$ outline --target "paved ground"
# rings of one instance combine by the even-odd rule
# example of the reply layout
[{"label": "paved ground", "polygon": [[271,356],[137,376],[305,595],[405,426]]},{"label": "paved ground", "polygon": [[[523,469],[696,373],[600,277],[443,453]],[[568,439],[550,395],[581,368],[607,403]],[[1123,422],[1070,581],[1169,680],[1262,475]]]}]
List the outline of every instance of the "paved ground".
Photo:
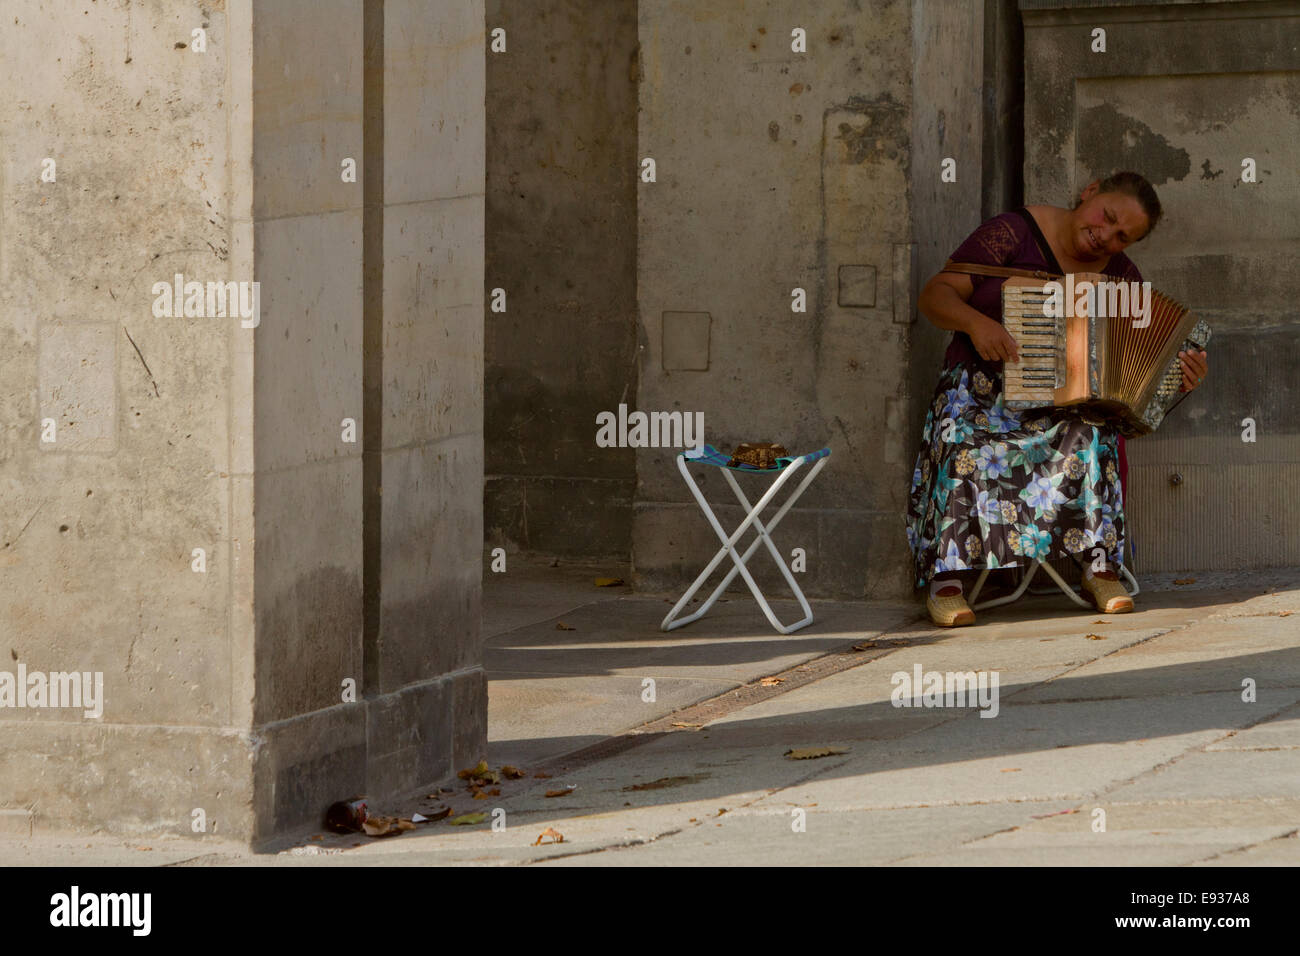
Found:
[{"label": "paved ground", "polygon": [[[489,765],[523,767],[529,776],[501,782],[501,795],[475,801],[463,790],[377,810],[405,815],[450,804],[456,814],[494,811],[504,828],[435,823],[387,840],[328,835],[258,856],[213,842],[0,836],[0,862],[49,864],[460,865],[848,864],[1300,865],[1300,571],[1204,576],[1177,586],[1170,577],[1144,579],[1137,614],[1106,616],[1073,608],[1063,597],[1036,597],[984,614],[976,627],[943,631],[921,619],[919,605],[814,602],[817,623],[789,638],[773,633],[747,595],[739,592],[702,621],[665,636],[656,627],[670,605],[663,598],[595,588],[592,579],[620,569],[539,566],[488,579],[484,619],[491,681]],[[997,716],[982,719],[979,707],[894,707],[894,676],[920,672],[998,672]],[[842,748],[820,759],[789,760],[788,749]],[[564,835],[564,843],[533,845],[548,827]]]}]

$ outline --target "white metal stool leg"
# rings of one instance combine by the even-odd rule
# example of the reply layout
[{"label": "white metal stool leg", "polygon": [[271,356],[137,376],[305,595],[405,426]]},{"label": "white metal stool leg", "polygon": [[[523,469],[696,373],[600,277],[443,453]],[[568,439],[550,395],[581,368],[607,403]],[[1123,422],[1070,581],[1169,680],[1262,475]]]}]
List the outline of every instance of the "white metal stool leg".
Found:
[{"label": "white metal stool leg", "polygon": [[[781,633],[788,634],[803,627],[812,622],[813,616],[811,609],[802,591],[770,536],[771,530],[811,481],[826,459],[822,459],[805,477],[801,485],[797,487],[778,514],[772,524],[766,527],[755,513],[754,524],[759,536],[751,544],[738,564],[730,570],[719,588],[725,589],[738,571],[745,575],[751,589],[769,621]],[[799,603],[804,616],[801,620],[788,626],[781,625],[761,591],[749,575],[745,564],[761,542],[765,545]],[[739,500],[747,510],[754,510],[731,472],[724,471],[724,476]]]},{"label": "white metal stool leg", "polygon": [[1059,588],[1079,606],[1088,609],[1093,607],[1092,603],[1086,600],[1079,595],[1074,588],[1070,586],[1050,564],[1043,563],[1039,562],[1041,567],[1057,584]]},{"label": "white metal stool leg", "polygon": [[[975,601],[989,573],[987,567],[981,574],[968,600],[972,612],[1008,604],[1017,600],[1026,592],[1035,573],[1041,567],[1055,582],[1061,591],[1079,606],[1089,610],[1095,606],[1082,597],[1077,590],[1069,585],[1053,567],[1036,559],[1031,564],[1020,584],[1012,594],[976,604]],[[1133,589],[1129,592],[1130,598],[1138,593],[1138,583],[1126,566],[1120,565],[1120,572],[1132,583]],[[1040,593],[1053,593],[1050,588]]]},{"label": "white metal stool leg", "polygon": [[[807,601],[769,536],[828,460],[822,457],[806,474],[770,522],[765,526],[758,516],[788,479],[805,463],[805,458],[798,458],[779,475],[765,494],[752,507],[729,470],[722,469],[726,479],[747,511],[745,519],[731,536],[727,535],[686,467],[686,457],[678,456],[678,467],[706,517],[723,544],[721,548],[661,623],[661,629],[667,631],[686,625],[702,617],[713,605],[738,573],[742,575],[771,625],[780,633],[788,634],[811,623],[813,616]],[[745,564],[761,543],[765,543],[796,597],[804,614],[804,618],[788,627],[779,622]],[[734,566],[697,611],[678,620],[677,616],[728,553],[732,559]],[[752,523],[759,534],[742,556],[733,547]]]},{"label": "white metal stool leg", "polygon": [[1126,566],[1121,565],[1120,570],[1121,574],[1126,578],[1132,587],[1128,592],[1130,597],[1136,597],[1140,590],[1139,584],[1134,576]]},{"label": "white metal stool leg", "polygon": [[1086,608],[1091,606],[1075,592],[1051,566],[1035,559],[1030,565],[1017,589],[1011,594],[977,603],[975,601],[991,569],[984,569],[974,588],[968,601],[972,611],[977,611],[1009,604],[1019,599],[1027,591],[1036,572],[1041,568],[1055,581],[1064,593],[1080,606]]},{"label": "white metal stool leg", "polygon": [[1012,594],[994,599],[990,599],[980,603],[975,603],[979,593],[983,586],[989,574],[991,569],[985,568],[981,574],[968,600],[969,605],[972,611],[977,611],[1008,604],[1018,600],[1028,588],[1029,584],[1037,570],[1040,562],[1035,560],[1030,566],[1017,589]]},{"label": "white metal stool leg", "polygon": [[1126,537],[1124,545],[1120,553],[1120,562],[1119,570],[1122,576],[1127,579],[1132,589],[1127,591],[1130,597],[1136,597],[1141,589],[1135,577],[1128,568],[1124,560],[1127,552],[1130,551],[1130,540]]}]

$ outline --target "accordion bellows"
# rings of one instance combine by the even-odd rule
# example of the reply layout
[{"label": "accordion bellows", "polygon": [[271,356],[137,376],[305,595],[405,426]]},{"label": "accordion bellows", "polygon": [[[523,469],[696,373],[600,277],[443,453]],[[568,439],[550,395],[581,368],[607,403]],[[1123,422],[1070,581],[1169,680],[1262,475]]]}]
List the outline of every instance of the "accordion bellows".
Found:
[{"label": "accordion bellows", "polygon": [[1019,346],[1020,362],[1004,362],[1003,403],[1012,410],[1051,406],[1081,406],[1101,417],[1113,420],[1121,434],[1131,437],[1153,432],[1181,395],[1182,374],[1177,352],[1206,347],[1211,329],[1172,298],[1151,289],[1148,315],[1139,315],[1136,295],[1130,300],[1129,289],[1114,290],[1115,279],[1098,273],[1075,274],[1058,303],[1070,298],[1074,288],[1086,280],[1102,291],[1049,313],[1048,279],[1009,278],[1002,286],[1002,322]]}]

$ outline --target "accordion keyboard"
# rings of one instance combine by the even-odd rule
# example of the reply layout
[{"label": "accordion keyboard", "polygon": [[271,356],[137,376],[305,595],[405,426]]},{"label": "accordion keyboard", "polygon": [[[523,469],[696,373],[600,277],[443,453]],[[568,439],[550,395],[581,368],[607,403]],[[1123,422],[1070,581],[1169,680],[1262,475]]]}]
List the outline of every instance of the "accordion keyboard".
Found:
[{"label": "accordion keyboard", "polygon": [[1004,401],[1049,405],[1054,403],[1056,389],[1062,385],[1065,365],[1065,343],[1063,320],[1045,315],[1044,304],[1048,297],[1043,289],[1005,284],[1002,289],[1004,326],[1018,344],[1020,362],[1005,361],[1003,368]]}]

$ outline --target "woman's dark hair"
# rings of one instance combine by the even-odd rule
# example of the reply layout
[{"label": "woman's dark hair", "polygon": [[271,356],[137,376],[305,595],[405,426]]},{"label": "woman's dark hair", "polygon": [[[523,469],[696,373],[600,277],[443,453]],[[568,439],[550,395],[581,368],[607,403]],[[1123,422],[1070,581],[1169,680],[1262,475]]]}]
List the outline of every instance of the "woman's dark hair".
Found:
[{"label": "woman's dark hair", "polygon": [[[1158,197],[1151,183],[1139,173],[1128,171],[1120,171],[1100,180],[1097,194],[1112,193],[1120,193],[1134,197],[1148,217],[1149,225],[1139,242],[1146,238],[1155,228],[1162,215],[1162,208]],[[1083,202],[1080,198],[1075,203],[1073,208],[1077,208]]]}]

